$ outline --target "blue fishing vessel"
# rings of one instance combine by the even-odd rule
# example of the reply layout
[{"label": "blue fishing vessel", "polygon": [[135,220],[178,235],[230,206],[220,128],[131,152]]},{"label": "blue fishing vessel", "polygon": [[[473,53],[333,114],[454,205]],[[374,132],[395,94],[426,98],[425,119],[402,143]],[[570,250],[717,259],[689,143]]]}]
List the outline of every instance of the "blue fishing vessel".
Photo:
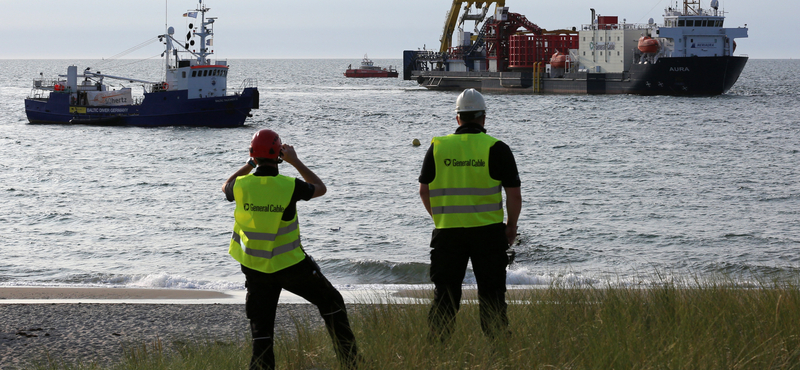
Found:
[{"label": "blue fishing vessel", "polygon": [[[183,15],[198,19],[200,24],[189,23],[189,30],[183,43],[174,38],[174,27],[169,27],[166,34],[157,36],[166,46],[164,54],[166,66],[164,79],[160,81],[149,81],[129,77],[108,75],[87,67],[80,73],[77,66],[68,66],[66,74],[50,79],[40,78],[34,79],[31,94],[25,100],[26,115],[31,124],[76,124],[142,126],[146,127],[173,126],[239,127],[243,125],[253,109],[259,109],[259,95],[256,79],[250,78],[244,80],[238,88],[229,90],[227,80],[229,68],[226,60],[211,60],[215,17],[205,17],[209,9],[200,0],[198,8]],[[122,82],[140,84],[144,95],[135,96],[132,87],[121,86]],[[110,86],[108,80],[121,82],[119,86]],[[194,41],[199,39],[199,45]]]}]

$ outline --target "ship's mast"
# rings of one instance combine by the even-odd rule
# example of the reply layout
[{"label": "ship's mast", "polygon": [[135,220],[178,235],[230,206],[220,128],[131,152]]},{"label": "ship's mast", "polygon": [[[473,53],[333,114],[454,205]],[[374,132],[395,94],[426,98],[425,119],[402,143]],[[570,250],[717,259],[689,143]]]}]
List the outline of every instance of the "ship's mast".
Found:
[{"label": "ship's mast", "polygon": [[683,14],[686,15],[690,15],[689,11],[691,10],[694,14],[695,15],[699,15],[700,13],[700,1],[698,0],[684,0],[684,9]]},{"label": "ship's mast", "polygon": [[200,36],[200,52],[196,54],[198,58],[198,63],[202,65],[210,64],[207,56],[214,54],[209,49],[213,41],[209,38],[213,36],[213,24],[216,18],[217,17],[210,17],[206,21],[205,12],[211,10],[203,5],[203,0],[199,0],[199,7],[196,11],[200,12],[201,22],[201,27],[200,32],[196,32],[196,35]]},{"label": "ship's mast", "polygon": [[[174,27],[167,27],[167,33],[158,37],[166,43],[166,51],[162,56],[166,55],[165,62],[168,70],[174,68],[178,68],[180,58],[177,56],[179,51],[176,45],[180,46],[194,58],[194,63],[198,65],[207,65],[212,64],[209,56],[213,54],[211,48],[213,45],[213,27],[216,17],[205,17],[205,12],[209,12],[210,8],[204,7],[203,0],[199,0],[199,5],[197,9],[184,13],[184,17],[198,18],[198,12],[200,23],[198,31],[193,30],[198,28],[191,23],[189,25],[190,29],[186,36],[186,41],[185,45],[173,38],[174,32]],[[190,49],[191,46],[196,46],[193,36],[199,36],[200,39],[199,52],[195,49]],[[171,62],[170,57],[174,57],[175,65]]]},{"label": "ship's mast", "polygon": [[[167,48],[164,53],[165,55],[166,53],[165,62],[165,71],[168,71],[170,67],[170,59],[168,53],[169,55],[170,49],[169,38],[170,32],[168,24],[168,15],[169,17],[168,8],[168,1],[165,1],[165,32],[164,34],[167,40]],[[161,38],[159,35],[159,39],[161,40]]]}]

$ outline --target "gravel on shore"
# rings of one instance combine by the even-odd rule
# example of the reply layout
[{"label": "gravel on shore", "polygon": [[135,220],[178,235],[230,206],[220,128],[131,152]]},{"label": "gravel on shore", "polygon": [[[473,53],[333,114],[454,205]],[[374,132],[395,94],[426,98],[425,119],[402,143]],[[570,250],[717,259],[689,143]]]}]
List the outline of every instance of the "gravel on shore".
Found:
[{"label": "gravel on shore", "polygon": [[[173,340],[242,340],[249,336],[249,325],[243,304],[151,304],[77,303],[0,304],[0,370],[26,369],[31,361],[44,362],[48,357],[62,360],[68,363],[93,362],[103,365],[113,364],[123,358],[124,349],[154,343],[159,340],[168,347]],[[312,325],[324,325],[316,307],[310,304],[281,304],[278,309],[276,321],[276,335],[294,332],[293,318],[300,318]]]}]

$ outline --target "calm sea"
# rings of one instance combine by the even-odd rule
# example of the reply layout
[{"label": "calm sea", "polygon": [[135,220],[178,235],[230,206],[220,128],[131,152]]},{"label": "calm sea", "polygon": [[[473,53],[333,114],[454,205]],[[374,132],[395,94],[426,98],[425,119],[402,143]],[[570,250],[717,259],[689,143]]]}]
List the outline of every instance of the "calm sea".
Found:
[{"label": "calm sea", "polygon": [[[429,237],[433,226],[418,197],[417,176],[430,138],[451,133],[456,126],[453,110],[456,92],[430,92],[400,79],[347,79],[341,74],[354,60],[230,60],[229,88],[236,89],[246,77],[258,78],[262,107],[239,129],[94,127],[27,124],[23,102],[35,78],[62,75],[71,64],[108,73],[157,80],[163,72],[159,61],[6,60],[0,74],[0,286],[126,286],[207,289],[244,289],[238,265],[227,254],[234,205],[225,201],[220,184],[248,159],[247,149],[251,135],[262,127],[275,130],[328,185],[328,195],[298,205],[304,246],[334,283],[343,288],[378,288],[392,284],[428,284]],[[721,276],[797,276],[800,264],[800,60],[750,60],[735,87],[725,96],[692,98],[672,97],[552,95],[487,95],[489,133],[509,144],[518,160],[524,200],[516,262],[509,268],[508,283],[522,285],[547,285],[555,280],[591,284],[634,281],[655,273],[703,278]],[[400,60],[374,60],[378,66],[399,65]],[[291,166],[283,164],[282,174],[299,176]]]}]

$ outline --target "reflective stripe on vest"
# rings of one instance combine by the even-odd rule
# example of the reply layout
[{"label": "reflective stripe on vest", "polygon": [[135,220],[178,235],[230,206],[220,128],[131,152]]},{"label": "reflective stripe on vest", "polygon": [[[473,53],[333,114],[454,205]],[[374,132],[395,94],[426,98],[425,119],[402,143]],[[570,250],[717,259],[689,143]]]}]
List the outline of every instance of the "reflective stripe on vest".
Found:
[{"label": "reflective stripe on vest", "polygon": [[436,176],[429,186],[429,196],[433,218],[437,229],[482,226],[503,222],[502,189],[501,182],[490,177],[488,165],[490,149],[498,140],[488,135],[482,134],[457,134],[433,138]]},{"label": "reflective stripe on vest", "polygon": [[501,192],[502,186],[496,186],[498,187],[486,188],[460,188],[442,189],[430,190],[430,197],[444,196],[449,195],[476,195],[480,196],[491,195]]},{"label": "reflective stripe on vest", "polygon": [[229,249],[231,256],[246,267],[266,273],[276,272],[300,262],[306,257],[302,249],[296,211],[292,220],[282,221],[284,210],[289,206],[294,189],[295,179],[287,176],[259,176],[247,175],[237,178],[234,187],[234,197],[236,201],[235,222]]},{"label": "reflective stripe on vest", "polygon": [[[245,247],[243,251],[245,254],[256,257],[268,259],[272,259],[273,257],[281,254],[290,252],[300,247],[300,240],[298,239],[290,243],[276,247],[271,250],[264,250],[252,249]],[[234,232],[232,235],[232,240],[241,245],[241,240],[238,234]]]},{"label": "reflective stripe on vest", "polygon": [[244,231],[245,236],[250,240],[275,241],[276,237],[290,233],[298,228],[298,223],[296,219],[291,224],[282,228],[278,229],[278,233],[265,233],[250,231]]}]

